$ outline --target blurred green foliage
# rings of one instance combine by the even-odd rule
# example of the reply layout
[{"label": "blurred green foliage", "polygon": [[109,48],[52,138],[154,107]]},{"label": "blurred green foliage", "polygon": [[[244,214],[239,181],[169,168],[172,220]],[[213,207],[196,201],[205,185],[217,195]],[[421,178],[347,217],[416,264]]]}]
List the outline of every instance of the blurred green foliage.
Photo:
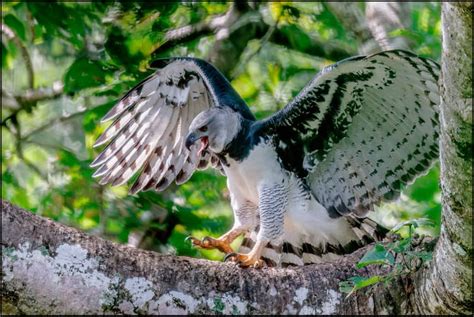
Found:
[{"label": "blurred green foliage", "polygon": [[[224,177],[212,170],[196,173],[189,182],[179,187],[173,186],[163,193],[146,192],[131,196],[126,185],[114,188],[99,186],[91,176],[93,171],[88,165],[101,149],[93,149],[92,144],[106,127],[99,124],[100,119],[124,93],[154,71],[147,66],[151,61],[160,57],[183,55],[207,58],[217,39],[216,34],[206,34],[164,50],[159,49],[164,43],[167,30],[209,20],[213,16],[226,13],[232,3],[224,2],[160,3],[150,2],[2,2],[2,23],[12,29],[20,45],[2,33],[2,198],[38,214],[116,241],[168,253],[216,258],[222,256],[216,251],[203,251],[192,249],[183,241],[186,236],[222,235],[232,225],[232,216]],[[316,36],[323,42],[341,45],[356,52],[359,44],[352,31],[344,28],[326,4],[320,3],[262,3],[258,9],[265,22],[280,29],[294,49],[255,39],[248,42],[233,73],[232,84],[247,102],[259,119],[281,108],[294,97],[319,69],[337,60],[305,54],[311,37]],[[420,178],[404,193],[399,201],[381,206],[372,216],[390,227],[406,219],[426,217],[435,221],[435,228],[421,228],[425,233],[438,234],[440,221],[439,172],[436,165],[426,176]],[[415,40],[413,50],[420,55],[440,60],[440,3],[411,3],[411,28],[392,31],[392,36],[402,36]],[[12,95],[24,95],[28,87],[29,77],[21,45],[29,52],[34,71],[35,88],[50,87],[57,81],[64,83],[64,92],[56,98],[43,100],[20,109],[3,106],[4,91]]]}]

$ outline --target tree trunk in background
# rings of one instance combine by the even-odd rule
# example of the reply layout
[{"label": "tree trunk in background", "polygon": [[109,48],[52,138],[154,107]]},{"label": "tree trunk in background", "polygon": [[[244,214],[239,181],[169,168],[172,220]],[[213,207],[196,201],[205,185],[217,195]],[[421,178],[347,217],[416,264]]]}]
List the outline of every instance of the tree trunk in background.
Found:
[{"label": "tree trunk in background", "polygon": [[473,253],[472,234],[472,176],[473,152],[472,132],[473,134],[472,98],[472,3],[457,3],[443,2],[442,7],[443,39],[441,103],[440,116],[441,128],[440,149],[442,203],[443,207],[441,232],[431,269],[419,277],[419,287],[412,298],[420,313],[453,314],[472,314],[472,257]]},{"label": "tree trunk in background", "polygon": [[365,13],[360,3],[356,2],[328,2],[327,4],[331,11],[338,19],[345,29],[353,32],[359,43],[359,53],[365,55],[385,50],[398,49],[410,49],[410,44],[406,37],[400,36],[391,36],[390,32],[401,28],[405,28],[410,24],[409,7],[409,3],[403,2],[369,2],[365,3]]},{"label": "tree trunk in background", "polygon": [[410,17],[409,2],[367,2],[366,5],[365,16],[369,30],[382,50],[403,49],[410,50],[410,44],[406,37],[402,36],[396,36],[390,35],[390,32],[399,29],[407,28],[410,23]]}]

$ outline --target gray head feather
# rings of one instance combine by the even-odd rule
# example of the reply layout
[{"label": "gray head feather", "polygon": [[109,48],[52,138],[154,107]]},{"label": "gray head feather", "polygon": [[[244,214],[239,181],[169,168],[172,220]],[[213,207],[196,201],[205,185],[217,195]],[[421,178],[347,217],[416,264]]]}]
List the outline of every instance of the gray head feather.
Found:
[{"label": "gray head feather", "polygon": [[189,128],[189,133],[187,139],[187,143],[194,142],[204,137],[208,137],[209,149],[213,152],[218,154],[234,139],[241,127],[241,115],[229,108],[224,108],[215,107],[202,112],[195,117]]}]

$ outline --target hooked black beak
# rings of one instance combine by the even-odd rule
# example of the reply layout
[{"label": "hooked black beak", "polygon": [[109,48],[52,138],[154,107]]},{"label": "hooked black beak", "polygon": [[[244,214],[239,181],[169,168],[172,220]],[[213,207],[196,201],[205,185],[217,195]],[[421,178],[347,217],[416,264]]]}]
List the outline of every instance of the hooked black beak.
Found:
[{"label": "hooked black beak", "polygon": [[190,150],[190,148],[199,138],[194,132],[189,134],[188,135],[186,138],[185,145],[188,150]]}]

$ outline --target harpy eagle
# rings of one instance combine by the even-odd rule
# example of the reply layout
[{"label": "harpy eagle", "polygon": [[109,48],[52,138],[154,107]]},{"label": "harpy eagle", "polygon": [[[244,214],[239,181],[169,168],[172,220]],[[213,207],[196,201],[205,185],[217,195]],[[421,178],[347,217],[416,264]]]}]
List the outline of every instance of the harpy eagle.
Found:
[{"label": "harpy eagle", "polygon": [[[346,59],[321,70],[294,99],[282,109],[264,120],[256,120],[246,104],[222,74],[210,64],[198,58],[183,57],[160,60],[155,64],[159,69],[127,93],[105,116],[102,121],[114,120],[93,146],[109,143],[90,166],[97,168],[94,177],[101,177],[100,184],[122,185],[133,176],[139,174],[131,189],[131,193],[148,190],[162,191],[172,183],[181,184],[187,181],[195,170],[210,166],[220,169],[226,176],[235,222],[230,231],[216,239],[208,237],[201,240],[191,237],[192,244],[204,248],[215,248],[227,254],[226,258],[246,267],[266,264],[276,266],[299,265],[319,262],[348,252],[382,237],[386,230],[365,216],[378,202],[396,199],[402,187],[427,170],[438,156],[438,146],[439,64],[400,49]],[[245,237],[238,253],[234,253],[229,244],[241,235]]]}]

